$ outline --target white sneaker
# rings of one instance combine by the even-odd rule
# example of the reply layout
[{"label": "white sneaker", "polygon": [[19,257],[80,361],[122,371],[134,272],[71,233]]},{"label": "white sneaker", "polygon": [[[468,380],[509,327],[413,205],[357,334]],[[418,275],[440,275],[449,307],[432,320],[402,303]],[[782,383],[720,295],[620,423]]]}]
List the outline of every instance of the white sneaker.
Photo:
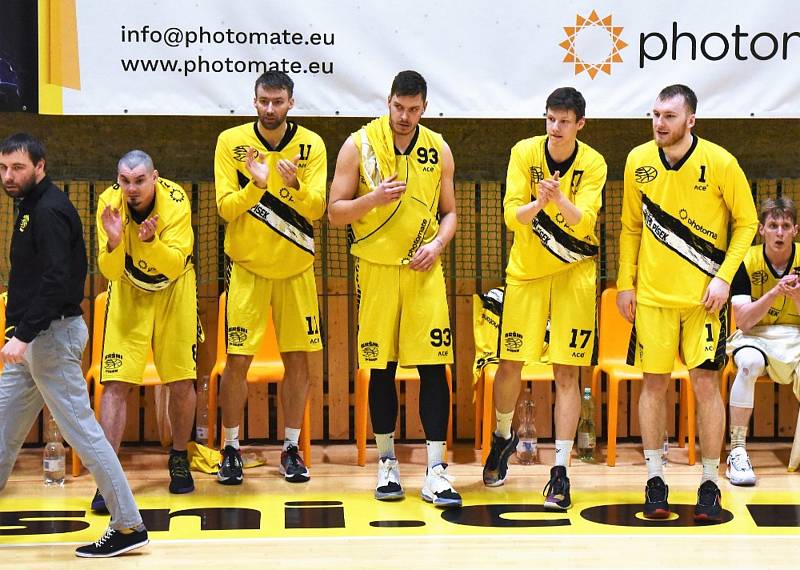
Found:
[{"label": "white sneaker", "polygon": [[462,507],[462,498],[454,489],[450,483],[455,479],[446,473],[447,464],[442,463],[427,469],[424,488],[423,486],[421,493],[422,497],[425,501],[441,507]]},{"label": "white sneaker", "polygon": [[376,487],[374,495],[376,499],[385,501],[390,500],[395,500],[403,498],[404,492],[400,483],[399,466],[397,459],[393,458],[381,458],[378,463],[378,474]]},{"label": "white sneaker", "polygon": [[726,477],[729,479],[731,484],[739,486],[751,486],[755,485],[757,480],[747,453],[743,446],[732,449],[727,459]]}]

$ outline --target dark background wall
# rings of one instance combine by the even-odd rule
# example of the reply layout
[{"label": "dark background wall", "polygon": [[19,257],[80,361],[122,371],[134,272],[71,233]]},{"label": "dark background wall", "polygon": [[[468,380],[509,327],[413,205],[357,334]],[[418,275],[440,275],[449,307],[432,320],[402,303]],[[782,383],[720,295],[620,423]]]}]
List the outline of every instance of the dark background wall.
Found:
[{"label": "dark background wall", "polygon": [[[50,175],[60,179],[111,179],[115,177],[116,159],[131,148],[141,148],[152,155],[161,174],[169,178],[181,180],[212,180],[214,147],[217,135],[224,129],[251,120],[245,117],[103,116],[46,116],[21,113],[0,113],[0,137],[19,131],[28,131],[42,138],[48,147],[48,164]],[[749,178],[800,178],[800,119],[704,119],[699,115],[696,133],[725,147],[737,157]],[[504,180],[510,147],[521,138],[544,133],[544,120],[539,118],[510,120],[430,119],[424,123],[443,134],[454,152],[458,179]],[[607,160],[610,180],[621,180],[626,154],[632,147],[650,139],[650,122],[646,119],[609,120],[588,120],[580,138],[601,152]],[[362,118],[299,118],[298,122],[320,134],[327,144],[331,177],[339,148],[347,136],[366,121]]]}]

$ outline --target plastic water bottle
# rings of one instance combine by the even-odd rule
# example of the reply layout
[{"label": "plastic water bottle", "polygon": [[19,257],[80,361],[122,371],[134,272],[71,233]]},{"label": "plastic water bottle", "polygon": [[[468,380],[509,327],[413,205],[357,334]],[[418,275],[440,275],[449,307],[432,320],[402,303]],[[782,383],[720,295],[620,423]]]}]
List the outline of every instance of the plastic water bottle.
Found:
[{"label": "plastic water bottle", "polygon": [[590,387],[585,387],[581,405],[581,413],[577,432],[577,444],[578,458],[583,461],[591,463],[594,459],[594,455],[596,444],[596,434],[594,420],[594,407]]},{"label": "plastic water bottle", "polygon": [[665,468],[668,463],[668,456],[670,447],[669,438],[669,434],[668,430],[665,430],[665,433],[662,448],[662,464]]},{"label": "plastic water bottle", "polygon": [[526,465],[535,463],[538,459],[538,439],[534,420],[535,416],[535,406],[530,389],[527,389],[525,396],[518,405],[517,412],[519,420],[519,426],[517,432],[519,439],[516,450],[516,455],[518,463]]},{"label": "plastic water bottle", "polygon": [[48,411],[47,415],[46,432],[46,442],[43,457],[44,484],[47,486],[63,486],[65,478],[65,461],[66,455],[59,429],[52,415]]},{"label": "plastic water bottle", "polygon": [[197,400],[196,421],[196,440],[201,443],[206,444],[208,439],[208,392],[209,376],[205,375],[197,381],[196,396]]}]

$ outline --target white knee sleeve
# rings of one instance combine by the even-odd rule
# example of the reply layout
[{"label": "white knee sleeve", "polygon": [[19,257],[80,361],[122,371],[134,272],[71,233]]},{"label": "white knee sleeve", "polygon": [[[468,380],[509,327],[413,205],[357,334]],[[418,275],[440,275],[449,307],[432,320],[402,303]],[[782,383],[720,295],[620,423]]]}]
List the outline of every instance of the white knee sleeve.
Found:
[{"label": "white knee sleeve", "polygon": [[755,383],[758,377],[764,374],[766,365],[764,357],[760,351],[754,348],[744,347],[736,352],[734,356],[734,361],[738,369],[737,373],[730,391],[730,405],[736,407],[752,409],[754,405],[754,397]]}]

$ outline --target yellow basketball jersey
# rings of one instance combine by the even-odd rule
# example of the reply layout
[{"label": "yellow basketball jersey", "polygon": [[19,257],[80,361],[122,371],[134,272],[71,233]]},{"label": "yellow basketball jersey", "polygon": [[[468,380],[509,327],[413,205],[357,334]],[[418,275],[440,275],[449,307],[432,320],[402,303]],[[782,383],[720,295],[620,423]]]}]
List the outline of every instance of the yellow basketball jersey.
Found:
[{"label": "yellow basketball jersey", "polygon": [[[98,245],[98,265],[102,274],[110,281],[124,279],[139,289],[157,291],[165,288],[186,272],[193,269],[192,258],[194,236],[191,223],[191,209],[189,197],[179,185],[164,178],[158,178],[155,187],[155,199],[153,209],[148,217],[158,215],[157,230],[154,239],[149,242],[142,242],[138,236],[140,224],[136,222],[124,198],[122,189],[117,183],[106,189],[99,197],[96,218]],[[108,237],[103,227],[101,217],[106,205],[118,209],[122,215],[123,234],[122,243],[111,252],[107,250]]]},{"label": "yellow basketball jersey", "polygon": [[508,168],[506,191],[503,204],[505,221],[508,227],[514,231],[514,240],[507,268],[507,278],[510,282],[534,279],[559,272],[573,264],[597,256],[599,243],[595,230],[597,216],[602,204],[602,191],[606,181],[607,167],[602,155],[584,143],[578,142],[574,160],[565,172],[559,172],[560,190],[582,213],[581,220],[574,226],[568,225],[556,205],[550,202],[537,215],[531,224],[523,225],[516,218],[517,210],[536,198],[538,182],[553,176],[549,169],[546,156],[547,135],[522,140],[513,147]]},{"label": "yellow basketball jersey", "polygon": [[[750,246],[733,281],[731,289],[731,295],[748,295],[754,301],[762,297],[777,285],[781,278],[794,272],[800,272],[800,252],[795,244],[793,244],[791,261],[782,274],[777,274],[767,259],[763,244]],[[794,303],[784,295],[778,295],[766,314],[755,326],[781,324],[800,325],[800,313]]]},{"label": "yellow basketball jersey", "polygon": [[[228,222],[225,239],[225,253],[234,261],[252,273],[268,278],[279,279],[299,274],[313,264],[315,249],[313,223],[324,214],[327,170],[326,150],[322,140],[316,133],[288,121],[286,134],[276,148],[272,148],[258,131],[257,123],[249,123],[223,131],[218,138],[215,154],[215,178],[217,206],[221,217]],[[252,183],[246,167],[246,155],[248,147],[253,147],[270,168],[266,191]],[[285,185],[276,167],[280,159],[293,160],[299,156],[297,176],[300,188],[296,189]]]},{"label": "yellow basketball jersey", "polygon": [[[438,232],[438,209],[441,186],[441,153],[444,142],[440,134],[419,124],[416,134],[404,154],[395,149],[395,165],[399,180],[406,181],[406,191],[400,200],[373,209],[350,226],[351,238],[351,254],[377,264],[392,265],[408,264],[419,247],[432,241]],[[360,175],[356,198],[373,190],[370,184]],[[361,152],[363,139],[366,135],[363,129],[351,135],[351,140]]]},{"label": "yellow basketball jersey", "polygon": [[[692,145],[686,155],[674,165],[670,166],[662,150],[652,141],[636,147],[629,153],[625,168],[618,287],[621,291],[636,287],[638,302],[653,306],[679,308],[699,305],[712,277],[717,276],[730,284],[757,230],[757,215],[747,180],[736,159],[722,147],[694,136]],[[729,223],[733,229],[729,240],[728,234]]]}]

